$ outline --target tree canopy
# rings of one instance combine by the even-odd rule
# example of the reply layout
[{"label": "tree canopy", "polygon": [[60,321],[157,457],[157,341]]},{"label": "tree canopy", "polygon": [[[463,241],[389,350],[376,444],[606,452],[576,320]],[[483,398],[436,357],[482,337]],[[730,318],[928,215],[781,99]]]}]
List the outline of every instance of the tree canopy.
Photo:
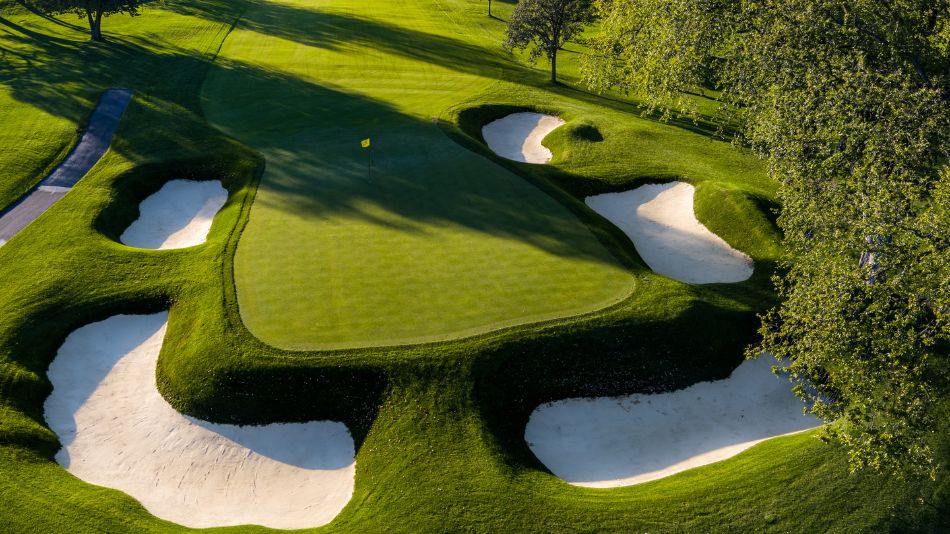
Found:
[{"label": "tree canopy", "polygon": [[522,0],[516,6],[508,23],[504,45],[509,50],[531,48],[529,59],[534,62],[543,55],[551,62],[551,82],[556,81],[557,75],[556,61],[558,52],[565,43],[584,29],[586,23],[590,21],[591,13],[591,0]]},{"label": "tree canopy", "polygon": [[73,13],[87,20],[90,30],[90,38],[94,41],[102,41],[101,23],[104,15],[119,13],[124,13],[134,16],[138,15],[138,9],[140,4],[139,0],[35,0],[34,5],[43,12],[50,14],[62,14]]},{"label": "tree canopy", "polygon": [[950,330],[950,170],[950,0],[857,0],[845,3],[832,0],[598,0],[603,30],[584,66],[585,80],[596,89],[618,88],[638,95],[650,108],[695,113],[690,94],[709,87],[721,90],[724,109],[740,126],[738,142],[748,144],[768,158],[783,208],[777,222],[783,231],[787,255],[775,280],[782,304],[763,316],[761,343],[750,349],[750,355],[767,351],[787,361],[798,392],[816,414],[831,422],[826,433],[849,448],[852,467],[902,473],[909,469],[934,475],[937,469],[932,437],[946,427]]}]

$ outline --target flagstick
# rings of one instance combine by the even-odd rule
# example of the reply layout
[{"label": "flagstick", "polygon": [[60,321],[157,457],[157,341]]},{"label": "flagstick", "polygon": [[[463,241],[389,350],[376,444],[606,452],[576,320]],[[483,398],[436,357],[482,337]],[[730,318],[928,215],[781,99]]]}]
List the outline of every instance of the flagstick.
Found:
[{"label": "flagstick", "polygon": [[372,148],[371,146],[367,148],[368,154],[368,177],[369,181],[372,181]]}]

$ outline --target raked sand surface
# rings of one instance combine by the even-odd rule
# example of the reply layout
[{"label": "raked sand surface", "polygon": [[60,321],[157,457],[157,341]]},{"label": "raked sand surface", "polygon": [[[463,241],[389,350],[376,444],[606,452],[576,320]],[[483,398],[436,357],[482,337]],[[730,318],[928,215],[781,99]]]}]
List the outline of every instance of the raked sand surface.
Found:
[{"label": "raked sand surface", "polygon": [[665,477],[696,467],[727,459],[766,439],[818,426],[821,422],[813,416],[802,414],[803,404],[792,392],[789,380],[772,374],[771,366],[777,363],[771,356],[763,356],[756,360],[743,362],[726,380],[699,383],[681,390],[658,394],[639,394],[621,397],[583,398],[568,399],[539,406],[532,414],[525,431],[525,439],[533,452],[555,475],[573,485],[602,488],[632,485]]},{"label": "raked sand surface", "polygon": [[750,257],[732,247],[696,219],[694,209],[694,186],[683,182],[674,182],[663,184],[648,184],[629,191],[597,195],[585,198],[587,205],[626,233],[647,265],[657,273],[688,283],[731,283],[745,281],[752,275],[754,266]]},{"label": "raked sand surface", "polygon": [[215,215],[227,201],[228,193],[218,181],[171,180],[162,186],[160,190],[144,200],[139,206],[140,217],[130,225],[120,237],[121,242],[132,247],[152,249],[176,249],[197,245],[205,242]]},{"label": "raked sand surface", "polygon": [[542,145],[542,141],[550,132],[564,124],[563,120],[554,116],[530,112],[521,112],[509,115],[485,125],[482,130],[482,135],[490,149],[502,157],[516,161],[537,164],[544,164],[549,162],[553,156],[550,150]]},{"label": "raked sand surface", "polygon": [[121,490],[141,502],[155,516],[190,527],[206,527],[251,524],[284,529],[313,527],[329,523],[350,500],[354,486],[354,443],[344,423],[328,421],[248,426],[213,424],[179,414],[165,401],[156,388],[156,364],[167,324],[167,313],[148,315],[120,315],[79,328],[68,336],[47,372],[54,389],[44,404],[46,420],[63,445],[55,460],[85,482]]}]

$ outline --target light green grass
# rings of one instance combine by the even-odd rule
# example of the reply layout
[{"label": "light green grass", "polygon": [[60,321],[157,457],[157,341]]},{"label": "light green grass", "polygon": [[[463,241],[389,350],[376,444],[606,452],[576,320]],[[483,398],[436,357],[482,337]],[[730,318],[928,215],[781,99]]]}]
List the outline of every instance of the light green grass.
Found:
[{"label": "light green grass", "polygon": [[[65,336],[80,325],[116,314],[172,309],[157,376],[161,392],[178,410],[210,421],[244,423],[330,419],[346,422],[357,442],[357,480],[352,502],[325,530],[344,532],[523,532],[948,531],[947,477],[935,484],[847,474],[845,453],[806,434],[769,441],[729,460],[644,485],[606,490],[576,488],[561,482],[536,461],[522,438],[527,416],[539,403],[571,396],[663,391],[729,375],[756,326],[754,313],[773,299],[767,280],[769,261],[781,253],[765,214],[774,190],[757,162],[688,122],[665,125],[643,119],[629,102],[599,99],[568,86],[547,86],[543,64],[531,70],[499,53],[490,68],[501,80],[437,103],[447,106],[437,132],[554,198],[636,276],[636,291],[618,305],[579,317],[521,326],[431,345],[327,351],[286,351],[260,342],[242,324],[232,277],[233,258],[257,190],[260,156],[208,125],[200,99],[202,83],[232,70],[266,85],[280,82],[291,95],[315,91],[314,74],[281,72],[233,59],[213,60],[233,23],[255,1],[173,0],[147,9],[141,18],[113,17],[105,21],[109,44],[90,46],[73,16],[56,22],[3,6],[0,15],[28,32],[0,30],[3,72],[19,72],[1,83],[11,96],[9,116],[33,116],[52,132],[60,120],[81,125],[102,88],[119,85],[136,90],[110,151],[67,197],[0,250],[0,530],[14,532],[176,532],[188,530],[154,517],[124,493],[83,483],[52,461],[60,443],[43,420],[42,405],[50,390],[45,370]],[[627,240],[583,207],[582,196],[672,177],[696,182],[698,218],[757,259],[757,275],[742,285],[687,286],[644,271]],[[114,240],[137,215],[137,203],[171,178],[222,179],[232,195],[202,246],[176,251],[141,251],[122,246]],[[605,134],[602,144],[557,134],[549,141],[559,158],[550,166],[530,167],[496,159],[467,131],[497,108],[465,113],[484,104],[541,105],[563,113],[570,127],[591,122]],[[399,27],[402,11],[419,18],[412,6],[446,7],[460,28],[492,31],[472,54],[496,53],[503,23],[483,17],[484,2],[396,3],[367,1],[364,15]],[[295,41],[326,39],[333,27],[319,31],[298,11],[259,12],[241,23],[260,34]],[[390,103],[395,130],[419,121],[410,110],[427,103],[408,91],[403,98],[361,95],[359,105]],[[466,30],[445,43],[413,49],[437,62],[483,37]],[[68,129],[38,148],[51,161],[74,136]],[[328,108],[360,96],[328,86]],[[0,150],[0,169],[20,165],[17,150]],[[255,146],[286,125],[270,120],[262,125]],[[394,49],[392,34],[384,34],[370,49]],[[361,41],[359,31],[338,32],[340,44]],[[43,59],[41,69],[19,61],[17,54]],[[468,78],[476,77],[469,62],[455,62]],[[238,532],[266,530],[247,526],[221,530]],[[628,151],[607,150],[610,142]]]}]

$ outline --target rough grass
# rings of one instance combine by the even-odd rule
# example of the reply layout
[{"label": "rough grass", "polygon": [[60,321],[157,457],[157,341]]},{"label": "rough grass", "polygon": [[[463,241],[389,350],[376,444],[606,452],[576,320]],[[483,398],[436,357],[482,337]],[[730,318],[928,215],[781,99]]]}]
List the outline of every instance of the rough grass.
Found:
[{"label": "rough grass", "polygon": [[[231,69],[247,79],[279,79],[304,91],[341,91],[316,85],[306,72],[276,73],[256,62],[213,61],[226,35],[250,3],[185,0],[147,9],[141,18],[113,17],[106,20],[107,45],[89,45],[75,18],[48,21],[18,9],[1,12],[9,24],[0,25],[4,89],[12,95],[10,117],[30,116],[79,127],[103,88],[119,84],[137,90],[110,151],[67,197],[0,250],[0,526],[14,532],[184,531],[152,516],[126,494],[81,483],[51,460],[60,443],[42,419],[42,403],[51,388],[44,372],[65,336],[78,326],[117,313],[141,313],[171,307],[170,325],[158,372],[162,392],[181,411],[214,421],[246,423],[331,419],[347,422],[357,441],[357,479],[354,500],[326,530],[375,532],[512,531],[946,531],[946,477],[937,484],[847,474],[845,453],[806,434],[769,441],[729,460],[640,486],[607,490],[570,487],[543,470],[522,441],[524,422],[536,403],[566,396],[666,390],[727,375],[738,363],[755,327],[754,313],[772,298],[763,272],[744,284],[691,287],[645,272],[629,242],[582,206],[583,196],[657,180],[686,179],[696,183],[699,218],[762,263],[779,254],[766,211],[774,190],[757,163],[687,123],[666,125],[643,119],[630,103],[600,99],[567,86],[548,87],[543,70],[530,70],[500,54],[491,58],[494,81],[472,94],[462,82],[431,98],[447,107],[435,132],[541,190],[572,213],[637,283],[637,290],[625,301],[586,316],[512,327],[455,341],[403,347],[291,352],[261,343],[241,323],[232,262],[253,208],[267,148],[259,145],[285,123],[261,123],[258,138],[245,139],[257,152],[217,132],[205,119],[199,95],[210,70]],[[405,53],[430,57],[432,71],[476,40],[490,54],[503,23],[484,16],[484,2],[391,3],[379,1],[348,5],[366,15],[339,14],[347,29],[367,18],[388,22],[381,34],[337,33],[336,51],[312,41],[330,36],[335,26],[299,28],[301,14],[278,3],[241,23],[262,37],[297,41],[338,56],[357,43],[365,54],[417,42],[398,38],[401,18],[388,16],[424,6],[469,30],[438,47],[417,46]],[[177,251],[145,251],[128,248],[113,240],[135,216],[134,205],[166,180],[183,177],[222,179],[231,194],[203,246]],[[484,105],[532,106],[543,100],[570,121],[597,126],[605,140],[596,144],[569,136],[550,140],[559,158],[551,167],[530,167],[497,159],[463,128],[459,111]],[[389,90],[392,107],[428,105],[425,97],[390,84],[381,72],[377,101]],[[74,135],[68,130],[37,145],[36,161],[54,161]],[[0,169],[19,165],[17,152],[0,151]],[[604,148],[610,143],[624,143],[626,159]]]}]

